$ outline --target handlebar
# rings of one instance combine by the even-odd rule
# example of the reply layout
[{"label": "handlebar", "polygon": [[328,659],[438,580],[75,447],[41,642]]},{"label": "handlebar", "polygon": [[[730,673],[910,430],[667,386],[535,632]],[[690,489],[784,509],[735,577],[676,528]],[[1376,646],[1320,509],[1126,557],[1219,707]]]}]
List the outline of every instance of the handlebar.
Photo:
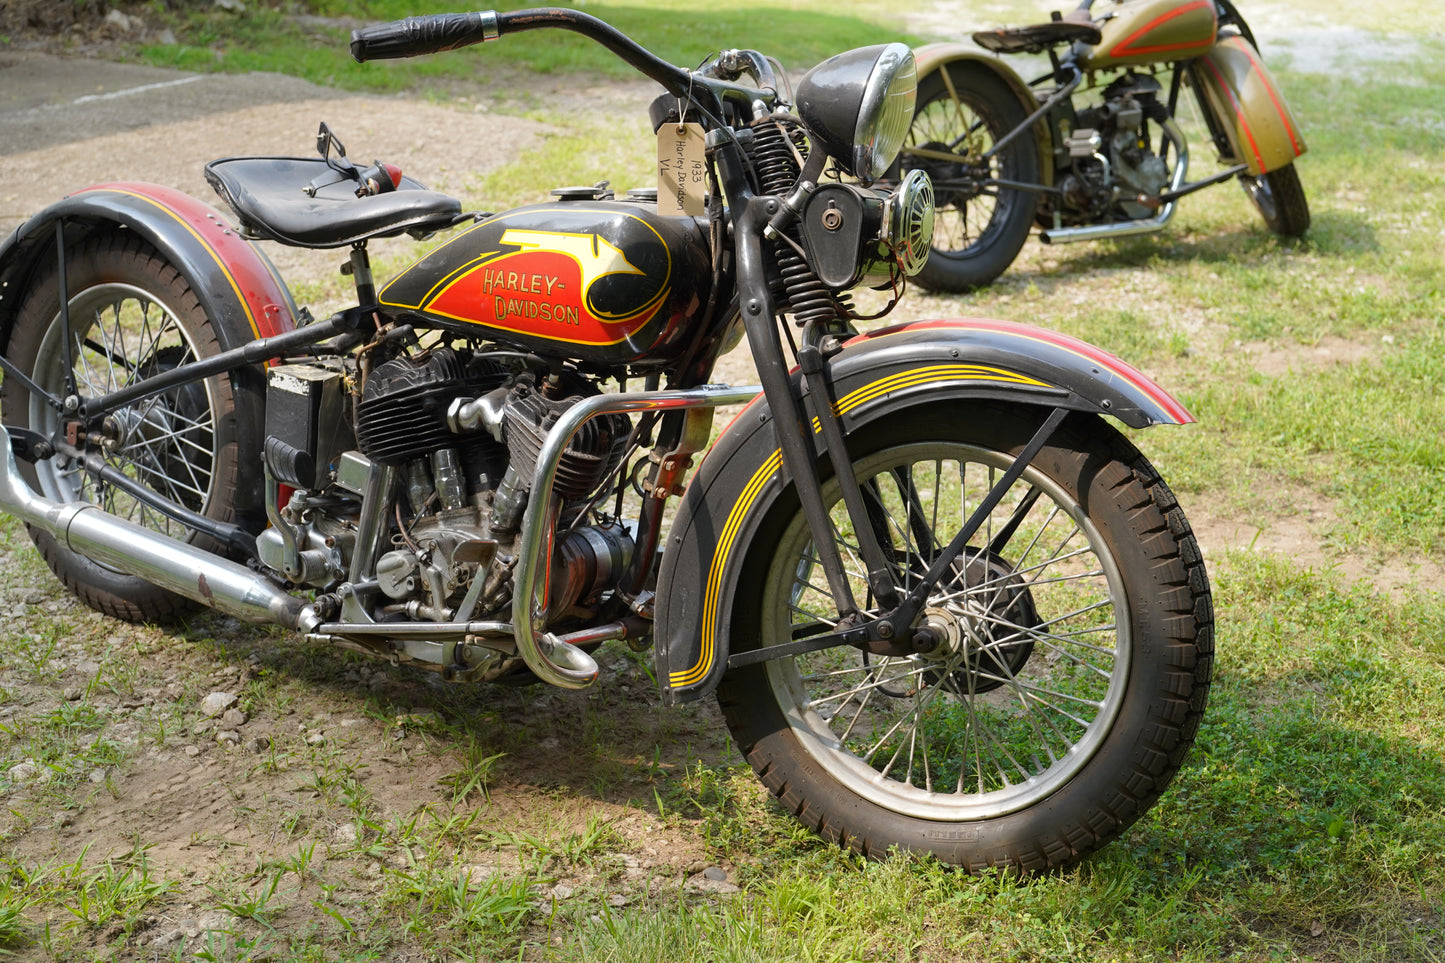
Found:
[{"label": "handlebar", "polygon": [[500,30],[497,13],[493,11],[408,17],[402,20],[373,25],[353,31],[350,47],[353,58],[358,62],[380,59],[399,59],[439,52],[499,38]]},{"label": "handlebar", "polygon": [[440,52],[497,39],[504,34],[542,28],[559,28],[577,32],[597,42],[678,97],[688,96],[690,72],[664,61],[609,24],[582,12],[560,8],[535,8],[500,13],[495,11],[417,16],[370,26],[353,31],[350,47],[353,58],[358,62],[381,59],[398,59]]}]

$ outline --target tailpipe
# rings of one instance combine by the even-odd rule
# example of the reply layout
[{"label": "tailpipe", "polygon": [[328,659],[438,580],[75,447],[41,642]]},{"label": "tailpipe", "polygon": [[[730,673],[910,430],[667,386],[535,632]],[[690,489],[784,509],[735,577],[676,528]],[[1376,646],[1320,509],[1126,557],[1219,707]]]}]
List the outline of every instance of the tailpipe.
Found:
[{"label": "tailpipe", "polygon": [[310,606],[241,565],[116,517],[87,502],[58,503],[34,492],[20,473],[8,430],[0,425],[0,509],[53,536],[62,546],[127,575],[137,577],[207,606],[248,621],[281,625],[306,633],[322,622]]}]

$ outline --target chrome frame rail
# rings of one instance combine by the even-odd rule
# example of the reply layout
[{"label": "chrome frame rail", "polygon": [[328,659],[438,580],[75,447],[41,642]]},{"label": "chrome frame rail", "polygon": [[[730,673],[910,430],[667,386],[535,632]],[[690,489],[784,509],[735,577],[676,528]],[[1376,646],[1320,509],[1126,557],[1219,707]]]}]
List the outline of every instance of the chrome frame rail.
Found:
[{"label": "chrome frame rail", "polygon": [[586,422],[600,415],[724,406],[749,402],[762,392],[761,386],[706,385],[687,390],[606,394],[588,398],[569,408],[549,432],[539,454],[518,542],[518,560],[513,579],[513,624],[518,652],[535,675],[548,684],[577,690],[591,685],[598,676],[598,665],[586,651],[546,631],[538,632],[534,624],[533,602],[539,574],[547,569],[543,553],[549,543],[547,527],[552,488],[561,456],[576,433]]}]

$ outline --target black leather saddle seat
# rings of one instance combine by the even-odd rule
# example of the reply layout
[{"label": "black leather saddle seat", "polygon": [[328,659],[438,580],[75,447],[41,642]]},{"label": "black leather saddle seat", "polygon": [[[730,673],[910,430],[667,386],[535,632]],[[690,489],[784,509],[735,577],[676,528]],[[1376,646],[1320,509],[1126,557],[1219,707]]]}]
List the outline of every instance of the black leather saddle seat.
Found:
[{"label": "black leather saddle seat", "polygon": [[978,45],[991,52],[1000,54],[1039,53],[1057,45],[1081,42],[1087,45],[1097,45],[1101,40],[1101,30],[1092,24],[1062,20],[1027,26],[998,29],[973,33],[973,39]]},{"label": "black leather saddle seat", "polygon": [[[427,233],[447,227],[456,221],[462,205],[455,197],[425,189],[420,183],[404,177],[395,191],[357,198],[355,181],[340,178],[322,158],[240,157],[214,160],[204,168],[208,182],[236,213],[244,230],[251,235],[294,246],[312,248],[339,247],[369,238],[395,235],[405,231]],[[318,178],[325,182],[329,173],[339,180],[318,188],[313,197],[304,190]]]}]

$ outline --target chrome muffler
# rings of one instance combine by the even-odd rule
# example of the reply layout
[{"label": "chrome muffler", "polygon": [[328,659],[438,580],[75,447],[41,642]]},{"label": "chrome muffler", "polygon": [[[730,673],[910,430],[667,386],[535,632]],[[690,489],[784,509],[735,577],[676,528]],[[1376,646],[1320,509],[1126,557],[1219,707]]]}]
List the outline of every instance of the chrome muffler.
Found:
[{"label": "chrome muffler", "polygon": [[239,564],[108,514],[96,505],[84,502],[58,503],[34,492],[19,470],[8,430],[0,425],[0,509],[51,535],[62,545],[118,572],[136,577],[223,612],[248,621],[275,624],[309,633],[321,621],[306,602],[290,595]]}]

